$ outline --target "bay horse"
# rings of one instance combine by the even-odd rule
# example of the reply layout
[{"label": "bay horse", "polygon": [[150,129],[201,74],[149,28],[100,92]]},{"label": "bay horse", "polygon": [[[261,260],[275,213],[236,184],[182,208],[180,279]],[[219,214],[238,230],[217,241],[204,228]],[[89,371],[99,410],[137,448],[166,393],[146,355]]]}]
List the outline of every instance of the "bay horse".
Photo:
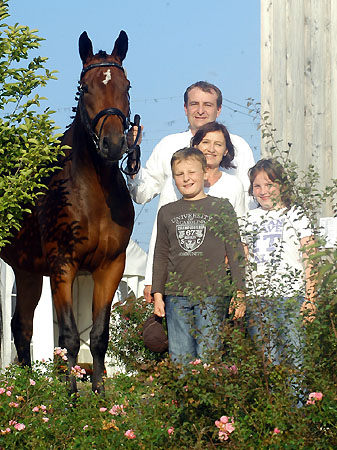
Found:
[{"label": "bay horse", "polygon": [[[52,295],[59,325],[59,346],[68,350],[69,368],[75,366],[80,346],[80,340],[74,316],[72,302],[72,285],[78,270],[92,273],[94,284],[92,311],[93,326],[90,335],[90,348],[93,359],[92,387],[94,391],[104,391],[103,380],[104,360],[108,342],[111,303],[124,271],[126,250],[133,227],[134,209],[124,178],[119,169],[119,160],[127,150],[126,133],[129,126],[129,82],[122,64],[128,49],[128,36],[121,30],[110,55],[103,51],[93,54],[92,42],[84,31],[79,38],[79,51],[83,66],[80,78],[78,103],[74,120],[60,142],[67,147],[58,165],[60,169],[54,173],[46,183],[48,187],[44,195],[40,195],[30,214],[26,215],[21,227],[0,255],[14,270],[17,289],[17,303],[11,325],[20,364],[31,366],[30,345],[33,329],[33,315],[41,295],[43,276],[50,276]],[[70,390],[76,392],[76,379],[70,376]]]}]

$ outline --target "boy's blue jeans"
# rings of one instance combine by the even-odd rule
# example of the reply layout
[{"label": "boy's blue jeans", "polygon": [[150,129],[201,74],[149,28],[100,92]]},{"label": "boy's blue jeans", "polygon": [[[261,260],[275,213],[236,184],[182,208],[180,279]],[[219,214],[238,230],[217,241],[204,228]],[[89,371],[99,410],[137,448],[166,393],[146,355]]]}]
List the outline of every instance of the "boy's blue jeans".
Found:
[{"label": "boy's blue jeans", "polygon": [[185,364],[197,358],[205,361],[209,359],[210,352],[220,349],[222,343],[220,330],[229,304],[229,298],[207,297],[199,301],[194,300],[190,297],[168,295],[165,299],[165,308],[168,333],[169,352],[172,360],[178,363]]}]

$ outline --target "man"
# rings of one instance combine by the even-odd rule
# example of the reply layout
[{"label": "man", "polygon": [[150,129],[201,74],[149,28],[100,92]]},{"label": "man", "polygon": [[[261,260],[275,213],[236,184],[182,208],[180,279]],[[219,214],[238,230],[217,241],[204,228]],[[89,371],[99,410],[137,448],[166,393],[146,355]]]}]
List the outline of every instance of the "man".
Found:
[{"label": "man", "polygon": [[[189,130],[185,132],[169,135],[163,138],[156,146],[146,164],[136,176],[128,177],[128,184],[131,196],[136,203],[143,204],[160,194],[158,209],[162,206],[174,201],[181,197],[178,192],[173,181],[170,164],[171,158],[174,152],[185,147],[189,147],[191,138],[202,125],[216,120],[221,113],[222,101],[221,91],[214,85],[204,81],[200,81],[193,84],[186,89],[184,96],[184,108],[189,124]],[[240,179],[245,189],[247,207],[249,201],[248,192],[249,184],[248,171],[255,163],[252,151],[246,141],[237,135],[230,135],[231,139],[236,151],[233,162],[237,169],[226,169],[226,171],[235,175]],[[150,242],[145,279],[144,296],[149,303],[153,301],[151,294],[153,252],[156,239],[157,221],[155,220]]]}]

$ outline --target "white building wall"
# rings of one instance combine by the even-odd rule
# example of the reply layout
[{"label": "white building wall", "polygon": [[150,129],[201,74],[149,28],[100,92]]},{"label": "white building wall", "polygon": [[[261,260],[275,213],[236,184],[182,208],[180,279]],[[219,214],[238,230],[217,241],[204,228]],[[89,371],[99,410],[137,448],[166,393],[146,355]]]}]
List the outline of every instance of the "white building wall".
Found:
[{"label": "white building wall", "polygon": [[[320,177],[320,187],[323,188],[337,178],[337,34],[337,0],[261,0],[261,113],[268,111],[276,142],[282,150],[288,150],[288,143],[291,143],[290,159],[298,164],[300,171],[306,171],[309,165],[313,164]],[[268,158],[273,143],[262,138],[261,145],[261,155]],[[323,213],[329,215],[332,211],[328,205],[323,209]]]}]

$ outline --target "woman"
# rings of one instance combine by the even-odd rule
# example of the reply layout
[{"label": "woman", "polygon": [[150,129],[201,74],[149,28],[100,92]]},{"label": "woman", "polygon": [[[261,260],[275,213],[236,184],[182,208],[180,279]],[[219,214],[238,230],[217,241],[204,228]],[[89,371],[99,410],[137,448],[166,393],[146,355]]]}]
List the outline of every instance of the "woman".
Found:
[{"label": "woman", "polygon": [[245,202],[243,185],[237,177],[221,170],[235,168],[232,162],[234,158],[235,151],[227,129],[224,125],[216,122],[211,122],[201,127],[196,133],[191,141],[191,145],[197,148],[203,152],[207,161],[207,179],[205,183],[205,193],[220,198],[227,198],[233,206],[238,217],[242,216],[245,212]]}]

